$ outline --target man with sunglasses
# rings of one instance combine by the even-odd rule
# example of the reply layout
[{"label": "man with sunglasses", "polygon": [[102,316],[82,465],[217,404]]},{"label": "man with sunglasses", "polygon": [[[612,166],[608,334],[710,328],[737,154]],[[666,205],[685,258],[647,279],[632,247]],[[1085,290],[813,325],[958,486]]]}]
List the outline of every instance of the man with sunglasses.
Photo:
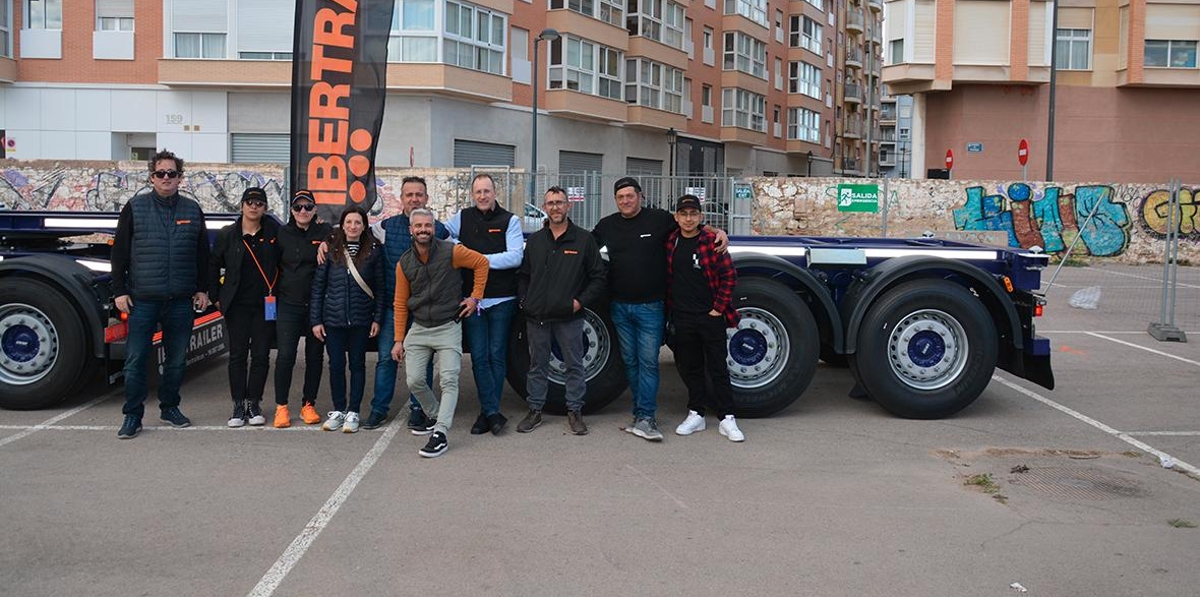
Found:
[{"label": "man with sunglasses", "polygon": [[193,310],[202,311],[210,305],[207,290],[209,249],[205,219],[199,204],[194,200],[181,196],[178,191],[183,171],[183,159],[164,149],[148,161],[153,191],[136,194],[122,209],[113,242],[111,265],[114,302],[117,309],[128,315],[127,355],[124,367],[125,389],[124,420],[117,435],[121,439],[134,438],[141,429],[147,391],[146,360],[152,349],[152,336],[161,324],[164,359],[158,393],[161,419],[175,427],[188,427],[191,421],[179,410],[181,382],[194,319]]},{"label": "man with sunglasses", "polygon": [[310,425],[321,423],[320,415],[314,405],[321,379],[324,360],[324,344],[313,335],[309,319],[309,304],[317,263],[316,257],[319,246],[329,238],[332,228],[330,224],[316,221],[316,205],[314,197],[310,191],[302,189],[294,193],[291,202],[291,216],[287,224],[279,229],[276,245],[279,253],[280,275],[278,286],[278,307],[276,325],[277,346],[276,367],[274,376],[276,409],[273,425],[278,428],[290,427],[289,396],[299,339],[303,336],[305,347],[305,362],[300,417],[303,422]]}]

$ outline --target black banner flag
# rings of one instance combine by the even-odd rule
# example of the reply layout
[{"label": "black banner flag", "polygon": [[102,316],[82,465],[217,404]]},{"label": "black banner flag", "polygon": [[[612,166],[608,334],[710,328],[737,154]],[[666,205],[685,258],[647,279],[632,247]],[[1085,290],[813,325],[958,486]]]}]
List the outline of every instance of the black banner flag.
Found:
[{"label": "black banner flag", "polygon": [[327,221],[336,222],[344,206],[358,204],[368,211],[376,200],[375,161],[377,142],[383,118],[386,90],[387,47],[394,9],[394,0],[296,0],[291,113],[291,189],[310,189],[318,204],[318,213]]}]

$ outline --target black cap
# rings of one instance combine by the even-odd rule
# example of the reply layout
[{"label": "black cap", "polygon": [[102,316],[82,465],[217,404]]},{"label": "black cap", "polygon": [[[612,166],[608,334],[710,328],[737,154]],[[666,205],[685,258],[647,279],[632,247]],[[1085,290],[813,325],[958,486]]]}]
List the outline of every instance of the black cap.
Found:
[{"label": "black cap", "polygon": [[629,176],[618,179],[614,185],[614,195],[622,189],[628,187],[633,187],[639,194],[643,191],[637,179]]},{"label": "black cap", "polygon": [[243,193],[241,199],[243,203],[249,200],[259,200],[265,202],[269,201],[265,190],[259,187],[248,187]]},{"label": "black cap", "polygon": [[309,190],[305,189],[301,189],[296,191],[293,195],[290,204],[293,205],[301,201],[307,201],[316,204],[315,198]]},{"label": "black cap", "polygon": [[685,194],[677,200],[675,211],[679,211],[690,208],[702,211],[702,206],[699,198],[694,195],[689,194]]}]

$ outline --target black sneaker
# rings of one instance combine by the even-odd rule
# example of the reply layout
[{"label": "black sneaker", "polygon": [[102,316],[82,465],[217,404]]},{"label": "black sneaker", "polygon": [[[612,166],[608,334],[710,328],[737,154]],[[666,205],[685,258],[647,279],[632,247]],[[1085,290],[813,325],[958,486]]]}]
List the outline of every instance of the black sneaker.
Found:
[{"label": "black sneaker", "polygon": [[434,432],[425,446],[419,450],[419,455],[428,458],[434,458],[444,454],[448,447],[447,439],[444,433],[440,432]]},{"label": "black sneaker", "polygon": [[516,429],[520,433],[528,433],[537,427],[541,425],[542,421],[541,411],[531,409],[523,419],[518,424]]},{"label": "black sneaker", "polygon": [[135,437],[142,428],[142,420],[140,416],[136,415],[126,415],[123,423],[118,432],[117,437],[120,439],[129,439]]},{"label": "black sneaker", "polygon": [[434,432],[437,421],[438,420],[430,418],[426,420],[426,426],[419,429],[411,428],[410,429],[411,434],[419,436],[428,435]]},{"label": "black sneaker", "polygon": [[375,429],[383,425],[387,420],[387,416],[373,410],[361,424],[362,429]]},{"label": "black sneaker", "polygon": [[488,416],[482,413],[480,413],[470,430],[470,435],[480,435],[488,432],[491,427]]},{"label": "black sneaker", "polygon": [[176,406],[161,410],[160,419],[169,423],[173,426],[179,428],[189,427],[191,422]]},{"label": "black sneaker", "polygon": [[497,413],[487,416],[487,418],[489,429],[493,435],[499,435],[508,421],[506,417],[500,413]]},{"label": "black sneaker", "polygon": [[247,400],[246,405],[247,423],[252,426],[264,426],[266,421],[261,409],[260,402],[256,400]]},{"label": "black sneaker", "polygon": [[429,419],[423,409],[419,408],[412,408],[408,419],[407,426],[409,429],[414,431],[426,429],[429,425]]}]

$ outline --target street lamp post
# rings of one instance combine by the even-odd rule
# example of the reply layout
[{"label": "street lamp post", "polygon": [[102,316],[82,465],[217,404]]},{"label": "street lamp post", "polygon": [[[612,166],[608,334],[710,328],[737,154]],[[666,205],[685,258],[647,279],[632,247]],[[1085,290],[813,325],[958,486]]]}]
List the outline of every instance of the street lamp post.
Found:
[{"label": "street lamp post", "polygon": [[532,88],[532,120],[531,167],[529,172],[528,195],[527,201],[531,203],[535,202],[537,166],[537,150],[538,134],[537,130],[538,112],[538,95],[539,91],[538,74],[538,52],[539,42],[543,40],[552,42],[560,38],[559,32],[552,28],[545,28],[533,41]]}]

